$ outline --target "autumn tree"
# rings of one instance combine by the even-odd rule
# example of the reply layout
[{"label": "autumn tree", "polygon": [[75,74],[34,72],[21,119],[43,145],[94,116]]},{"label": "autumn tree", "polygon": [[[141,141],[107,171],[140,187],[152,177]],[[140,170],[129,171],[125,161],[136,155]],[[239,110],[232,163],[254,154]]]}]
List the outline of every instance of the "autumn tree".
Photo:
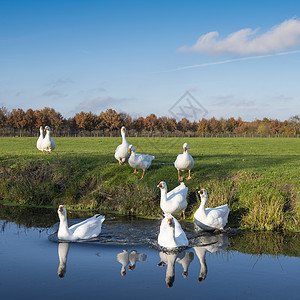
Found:
[{"label": "autumn tree", "polygon": [[55,130],[59,128],[62,125],[63,119],[62,115],[54,110],[53,108],[44,107],[42,110],[36,110],[34,113],[36,120],[36,126],[37,128],[41,126],[45,127],[46,125]]},{"label": "autumn tree", "polygon": [[8,112],[6,108],[2,106],[0,109],[0,128],[2,128],[6,127],[7,124],[6,123],[8,116]]},{"label": "autumn tree", "polygon": [[210,132],[213,133],[220,133],[221,131],[221,125],[219,121],[214,117],[213,117],[209,120],[208,121],[208,127]]},{"label": "autumn tree", "polygon": [[132,122],[132,128],[139,132],[143,131],[144,129],[144,118],[142,117],[140,117],[136,119]]},{"label": "autumn tree", "polygon": [[121,119],[121,123],[123,127],[124,125],[126,129],[131,129],[132,123],[132,119],[130,115],[124,112],[121,112],[119,115]]},{"label": "autumn tree", "polygon": [[32,109],[28,109],[25,114],[24,116],[25,124],[24,126],[26,130],[29,130],[32,135],[33,130],[36,126],[36,120],[34,111]]},{"label": "autumn tree", "polygon": [[19,109],[13,109],[9,115],[7,122],[10,127],[15,129],[19,129],[19,135],[22,136],[22,133],[26,122],[24,117],[25,115],[25,111],[24,113],[23,109],[17,108]]},{"label": "autumn tree", "polygon": [[151,114],[145,118],[144,123],[144,127],[146,130],[151,132],[157,129],[157,118],[155,114]]},{"label": "autumn tree", "polygon": [[296,116],[292,116],[289,120],[289,124],[290,122],[293,132],[293,134],[297,135],[295,134],[299,133],[300,129],[300,116],[298,115],[294,115]]},{"label": "autumn tree", "polygon": [[111,109],[107,109],[106,111],[101,113],[100,116],[101,117],[103,121],[104,127],[110,130],[115,130],[120,128],[122,123],[121,117],[120,116],[115,110]]},{"label": "autumn tree", "polygon": [[228,119],[227,119],[225,123],[225,129],[224,127],[225,132],[234,132],[234,131],[238,124],[236,120],[232,117]]},{"label": "autumn tree", "polygon": [[191,124],[189,120],[185,118],[182,118],[181,121],[178,122],[178,130],[179,130],[185,133],[186,132],[190,130],[191,130]]},{"label": "autumn tree", "polygon": [[159,117],[157,121],[157,126],[158,130],[163,132],[164,131],[168,130],[168,118],[165,116],[161,116],[163,117]]},{"label": "autumn tree", "polygon": [[171,132],[173,132],[177,130],[177,122],[175,118],[167,118],[167,130]]},{"label": "autumn tree", "polygon": [[208,120],[204,118],[202,118],[200,122],[199,121],[197,131],[201,132],[203,135],[203,133],[207,133],[210,132],[210,129]]},{"label": "autumn tree", "polygon": [[81,113],[77,113],[74,118],[75,122],[76,125],[78,129],[86,130],[91,132],[96,126],[96,122],[97,116],[91,112],[86,113],[84,112],[79,112]]},{"label": "autumn tree", "polygon": [[279,134],[281,129],[282,124],[279,120],[275,119],[276,120],[272,120],[269,125],[269,129],[271,134]]}]

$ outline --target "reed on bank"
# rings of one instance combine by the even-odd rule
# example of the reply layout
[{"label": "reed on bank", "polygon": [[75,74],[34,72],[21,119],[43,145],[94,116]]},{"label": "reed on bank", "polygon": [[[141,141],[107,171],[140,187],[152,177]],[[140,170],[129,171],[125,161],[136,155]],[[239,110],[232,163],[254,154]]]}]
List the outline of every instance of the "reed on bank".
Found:
[{"label": "reed on bank", "polygon": [[115,149],[120,142],[120,138],[55,138],[57,149],[53,153],[41,154],[35,147],[36,138],[0,138],[0,201],[3,203],[36,206],[57,206],[59,202],[72,209],[87,210],[99,209],[127,214],[157,217],[162,213],[159,206],[160,193],[156,186],[162,180],[166,181],[170,190],[177,185],[177,172],[173,165],[177,155],[182,152],[182,143],[187,142],[190,146],[190,153],[194,157],[195,165],[192,171],[192,179],[185,182],[189,189],[187,214],[191,219],[199,204],[195,192],[200,188],[205,188],[209,195],[208,207],[212,207],[228,203],[231,210],[229,217],[229,225],[252,229],[267,230],[286,230],[299,231],[300,209],[299,197],[300,193],[299,173],[300,167],[300,139],[278,138],[274,139],[264,138],[128,138],[129,142],[134,145],[139,153],[151,154],[156,157],[143,180],[139,181],[139,176],[132,174],[132,170],[128,164],[119,166],[113,155]]}]

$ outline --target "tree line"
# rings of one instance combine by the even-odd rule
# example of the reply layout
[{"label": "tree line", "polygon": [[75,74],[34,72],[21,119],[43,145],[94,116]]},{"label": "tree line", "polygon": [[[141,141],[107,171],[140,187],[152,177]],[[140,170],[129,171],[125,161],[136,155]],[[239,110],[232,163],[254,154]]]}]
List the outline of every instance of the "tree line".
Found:
[{"label": "tree line", "polygon": [[158,117],[154,114],[133,119],[129,114],[123,112],[119,113],[112,109],[108,109],[98,115],[91,112],[84,112],[76,113],[74,117],[69,118],[65,118],[58,112],[51,108],[46,107],[40,110],[35,110],[29,109],[26,111],[20,108],[9,111],[4,107],[0,107],[0,136],[36,136],[39,131],[39,127],[49,125],[54,136],[114,136],[119,134],[119,130],[121,126],[125,126],[129,134],[139,136],[147,135],[156,136],[210,136],[227,135],[248,136],[291,135],[296,136],[300,134],[300,115],[293,116],[287,120],[282,121],[275,119],[263,118],[262,120],[244,121],[240,117],[236,119],[232,117],[227,119],[223,118],[217,119],[213,117],[209,119],[203,118],[201,120],[192,122],[185,118],[178,121],[174,118],[164,116]]}]

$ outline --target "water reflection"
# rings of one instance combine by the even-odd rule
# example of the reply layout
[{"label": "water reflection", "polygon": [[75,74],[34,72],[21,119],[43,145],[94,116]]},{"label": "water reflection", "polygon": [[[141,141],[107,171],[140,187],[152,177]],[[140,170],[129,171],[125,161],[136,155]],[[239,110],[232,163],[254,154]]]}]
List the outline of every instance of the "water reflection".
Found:
[{"label": "water reflection", "polygon": [[126,275],[126,268],[129,264],[129,252],[126,250],[122,250],[124,251],[118,254],[117,255],[117,260],[121,265],[122,263],[121,271],[121,275],[124,276]]},{"label": "water reflection", "polygon": [[156,266],[162,267],[167,266],[165,279],[167,287],[170,288],[173,286],[175,279],[175,262],[177,262],[182,265],[183,269],[183,277],[186,278],[188,274],[188,269],[190,265],[194,258],[194,253],[189,251],[181,251],[183,252],[175,253],[170,253],[160,252],[159,254],[160,258],[160,262]]},{"label": "water reflection", "polygon": [[129,268],[130,271],[135,269],[136,265],[136,262],[145,261],[147,257],[147,255],[142,253],[139,253],[135,250],[131,250],[130,254],[129,255],[129,259],[130,263]]},{"label": "water reflection", "polygon": [[[181,264],[183,268],[183,272],[182,274],[185,279],[188,275],[188,269],[190,265],[194,258],[194,253],[189,251],[185,251],[180,253],[181,254],[179,257],[179,254],[176,261],[180,264]],[[182,255],[182,254],[184,254],[183,258]]]},{"label": "water reflection", "polygon": [[200,246],[195,246],[193,247],[198,258],[200,263],[200,275],[199,273],[198,281],[200,282],[204,281],[207,275],[208,270],[206,260],[206,253],[208,252],[213,253],[219,251],[228,247],[229,246],[229,242],[228,235],[224,233],[220,234],[215,234],[217,235],[210,234],[206,234],[201,236],[197,238],[197,242]]},{"label": "water reflection", "polygon": [[63,278],[65,276],[66,272],[66,268],[68,252],[69,252],[70,243],[65,242],[61,242],[58,244],[58,248],[59,264],[58,271],[57,271],[59,278]]},{"label": "water reflection", "polygon": [[145,261],[147,257],[147,255],[142,253],[139,253],[135,250],[130,250],[130,252],[127,251],[129,250],[123,250],[123,252],[117,254],[117,261],[122,265],[121,270],[121,275],[124,276],[126,275],[126,268],[128,265],[128,269],[131,271],[135,269],[136,265],[136,263],[141,261]]}]

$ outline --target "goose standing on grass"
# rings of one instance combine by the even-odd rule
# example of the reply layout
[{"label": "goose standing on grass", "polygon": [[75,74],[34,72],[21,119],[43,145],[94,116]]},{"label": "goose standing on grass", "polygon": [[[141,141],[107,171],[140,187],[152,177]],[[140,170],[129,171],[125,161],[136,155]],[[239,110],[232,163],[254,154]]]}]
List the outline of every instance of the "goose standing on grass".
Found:
[{"label": "goose standing on grass", "polygon": [[121,129],[122,143],[116,148],[115,153],[115,158],[118,160],[119,164],[120,165],[126,161],[128,159],[129,155],[128,151],[129,145],[129,144],[126,139],[126,128],[123,126]]},{"label": "goose standing on grass", "polygon": [[43,151],[42,146],[42,144],[44,137],[43,127],[41,125],[40,128],[40,134],[36,144],[37,148],[39,151]]},{"label": "goose standing on grass", "polygon": [[128,162],[131,167],[134,168],[134,172],[132,173],[136,174],[138,173],[137,169],[139,169],[143,170],[143,173],[141,178],[139,179],[143,179],[145,172],[150,166],[153,159],[155,159],[155,157],[151,155],[146,154],[137,154],[134,146],[132,145],[130,145],[128,150],[129,156]]},{"label": "goose standing on grass", "polygon": [[52,137],[51,139],[50,132],[50,127],[48,126],[45,127],[46,133],[46,134],[42,142],[41,147],[43,152],[48,151],[46,152],[50,152],[55,149],[56,146],[54,141]]},{"label": "goose standing on grass", "polygon": [[165,216],[161,223],[160,230],[158,237],[158,244],[163,247],[171,249],[172,248],[176,248],[182,246],[188,246],[188,240],[186,236],[186,235],[177,219],[170,214],[165,214]]},{"label": "goose standing on grass", "polygon": [[192,169],[194,165],[194,161],[192,156],[190,155],[188,151],[189,145],[186,143],[183,144],[183,150],[184,148],[183,154],[179,154],[176,159],[174,163],[175,168],[178,170],[178,180],[181,181],[184,179],[184,178],[180,176],[180,171],[184,171],[187,170],[189,171],[189,175],[186,179],[188,180],[191,179],[191,169]]},{"label": "goose standing on grass", "polygon": [[208,199],[208,195],[206,190],[205,189],[201,189],[198,193],[199,193],[201,198],[201,202],[200,206],[197,210],[194,215],[194,220],[195,224],[203,230],[223,230],[228,221],[228,215],[230,211],[230,210],[227,204],[213,208],[205,208]]},{"label": "goose standing on grass", "polygon": [[177,214],[182,212],[184,220],[185,218],[185,210],[187,206],[187,197],[188,189],[183,182],[179,183],[181,184],[169,192],[167,192],[167,186],[165,182],[161,181],[158,185],[158,186],[161,190],[161,195],[160,206],[164,213]]},{"label": "goose standing on grass", "polygon": [[59,240],[69,241],[73,241],[87,239],[91,239],[97,237],[101,232],[102,224],[105,219],[105,217],[99,214],[94,215],[94,216],[83,221],[79,223],[75,224],[68,228],[67,217],[67,212],[64,206],[60,205],[57,212],[60,220],[59,230],[57,235]]}]

